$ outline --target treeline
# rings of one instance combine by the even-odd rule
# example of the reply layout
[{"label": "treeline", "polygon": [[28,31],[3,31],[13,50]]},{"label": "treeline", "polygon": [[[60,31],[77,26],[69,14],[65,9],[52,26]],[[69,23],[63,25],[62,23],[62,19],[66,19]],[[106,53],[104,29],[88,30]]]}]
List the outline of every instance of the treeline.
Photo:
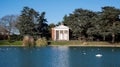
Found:
[{"label": "treeline", "polygon": [[[95,40],[106,41],[111,41],[113,43],[119,41],[120,41],[120,9],[114,7],[106,6],[107,7],[102,7],[102,11],[100,12],[94,12],[89,10],[83,9],[75,9],[74,12],[68,15],[65,15],[62,22],[61,22],[70,27],[71,32],[70,33],[70,39],[73,40],[82,40],[91,41]],[[9,31],[9,35],[17,33],[20,33],[21,36],[28,35],[36,37],[34,38],[46,37],[48,39],[52,38],[51,37],[51,28],[57,26],[53,23],[49,24],[46,23],[48,22],[46,18],[45,17],[45,12],[42,12],[40,13],[36,11],[32,8],[26,7],[24,7],[19,16],[17,15],[7,15],[1,18],[0,21],[0,25],[7,29]],[[59,25],[60,23],[56,24]]]},{"label": "treeline", "polygon": [[[29,35],[27,36],[33,36],[35,39],[44,37],[49,38],[50,38],[50,34],[48,28],[49,27],[47,23],[47,19],[45,17],[45,12],[42,12],[40,13],[36,11],[32,8],[26,7],[25,6],[22,10],[20,15],[19,16],[17,15],[7,15],[1,18],[0,21],[0,25],[9,31],[8,38],[9,40],[12,39],[11,35],[15,35],[12,37],[15,38],[15,37],[19,39],[14,39],[17,40],[23,38],[23,36]],[[16,37],[16,33],[18,34]]]},{"label": "treeline", "polygon": [[75,38],[73,39],[89,40],[95,40],[110,41],[113,43],[116,41],[120,41],[120,9],[118,9],[114,7],[106,6],[107,7],[102,7],[102,11],[100,12],[94,12],[89,10],[81,9],[75,9],[73,13],[72,13],[67,16],[66,14],[64,17],[63,23],[68,26],[69,26],[71,31],[72,31],[72,39]]}]

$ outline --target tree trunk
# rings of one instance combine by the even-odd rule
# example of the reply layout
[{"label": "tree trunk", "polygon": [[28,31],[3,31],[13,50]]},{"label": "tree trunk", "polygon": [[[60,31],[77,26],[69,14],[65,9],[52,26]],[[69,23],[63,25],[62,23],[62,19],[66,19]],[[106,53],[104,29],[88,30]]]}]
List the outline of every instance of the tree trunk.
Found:
[{"label": "tree trunk", "polygon": [[112,37],[112,43],[116,42],[115,41],[115,34],[113,32]]},{"label": "tree trunk", "polygon": [[9,42],[11,38],[10,37],[10,33],[9,31],[7,37],[8,35],[8,40]]},{"label": "tree trunk", "polygon": [[103,35],[103,41],[105,41],[106,37],[107,36]]},{"label": "tree trunk", "polygon": [[8,39],[10,42],[10,35],[8,35]]},{"label": "tree trunk", "polygon": [[[112,43],[116,42],[115,41],[115,34],[116,33],[112,32]],[[114,29],[115,25],[115,22],[113,20],[113,24],[112,26]]]}]

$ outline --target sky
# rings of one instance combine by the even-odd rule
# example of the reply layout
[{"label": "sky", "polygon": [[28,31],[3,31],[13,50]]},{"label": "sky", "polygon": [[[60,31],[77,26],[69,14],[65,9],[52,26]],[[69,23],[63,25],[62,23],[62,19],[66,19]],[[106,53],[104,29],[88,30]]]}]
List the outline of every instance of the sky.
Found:
[{"label": "sky", "polygon": [[23,8],[23,7],[27,6],[34,9],[38,12],[40,13],[44,11],[46,12],[46,14],[45,18],[47,19],[48,23],[48,24],[52,23],[56,23],[55,24],[62,21],[64,16],[67,15],[68,15],[74,11],[74,10],[79,8],[86,9],[94,11],[101,11],[101,7],[108,6],[112,6],[116,8],[119,8],[120,10],[120,0],[0,0],[0,18],[6,15],[20,15]]}]

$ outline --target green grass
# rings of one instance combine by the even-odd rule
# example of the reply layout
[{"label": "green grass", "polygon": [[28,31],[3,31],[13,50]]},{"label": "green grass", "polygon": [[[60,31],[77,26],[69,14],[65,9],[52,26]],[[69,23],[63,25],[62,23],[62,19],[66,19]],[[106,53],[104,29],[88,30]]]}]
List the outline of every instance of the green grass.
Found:
[{"label": "green grass", "polygon": [[[85,45],[83,43],[85,42],[81,41],[75,40],[76,41],[72,40],[74,41],[50,41],[50,45]],[[102,41],[88,41],[87,43],[86,41],[86,46],[89,45],[113,45],[111,43]],[[115,43],[118,45],[120,45],[120,43]]]},{"label": "green grass", "polygon": [[[100,41],[96,41],[86,42],[87,44],[84,45],[83,43],[85,42],[77,40],[73,40],[71,41],[48,41],[49,43],[49,45],[62,45],[60,46],[64,45],[62,46],[67,45],[65,46],[70,45],[74,45],[72,46],[76,45],[80,46],[78,45],[89,46],[94,46],[101,45],[99,46],[105,45],[109,45],[107,46],[112,45],[118,45],[119,47],[120,43],[110,44],[112,43]],[[22,41],[12,41],[4,40],[0,40],[0,46],[22,46]]]},{"label": "green grass", "polygon": [[94,42],[87,42],[89,46],[90,45],[111,45],[111,43],[107,42],[99,41],[101,42],[92,41]]},{"label": "green grass", "polygon": [[80,41],[74,40],[76,41],[50,41],[50,45],[79,45],[83,43]]},{"label": "green grass", "polygon": [[13,45],[17,46],[22,45],[22,41],[12,41],[4,40],[0,40],[0,45],[12,45],[13,47]]}]

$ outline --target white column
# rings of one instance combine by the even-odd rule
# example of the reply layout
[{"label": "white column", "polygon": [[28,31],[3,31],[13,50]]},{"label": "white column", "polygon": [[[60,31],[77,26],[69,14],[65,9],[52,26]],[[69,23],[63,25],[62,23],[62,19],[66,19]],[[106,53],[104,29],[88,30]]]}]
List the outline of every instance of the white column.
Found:
[{"label": "white column", "polygon": [[58,36],[58,40],[60,40],[60,30],[58,30],[59,32]]},{"label": "white column", "polygon": [[65,30],[63,30],[63,40],[65,40]]},{"label": "white column", "polygon": [[68,30],[68,42],[69,40],[69,28]]}]

